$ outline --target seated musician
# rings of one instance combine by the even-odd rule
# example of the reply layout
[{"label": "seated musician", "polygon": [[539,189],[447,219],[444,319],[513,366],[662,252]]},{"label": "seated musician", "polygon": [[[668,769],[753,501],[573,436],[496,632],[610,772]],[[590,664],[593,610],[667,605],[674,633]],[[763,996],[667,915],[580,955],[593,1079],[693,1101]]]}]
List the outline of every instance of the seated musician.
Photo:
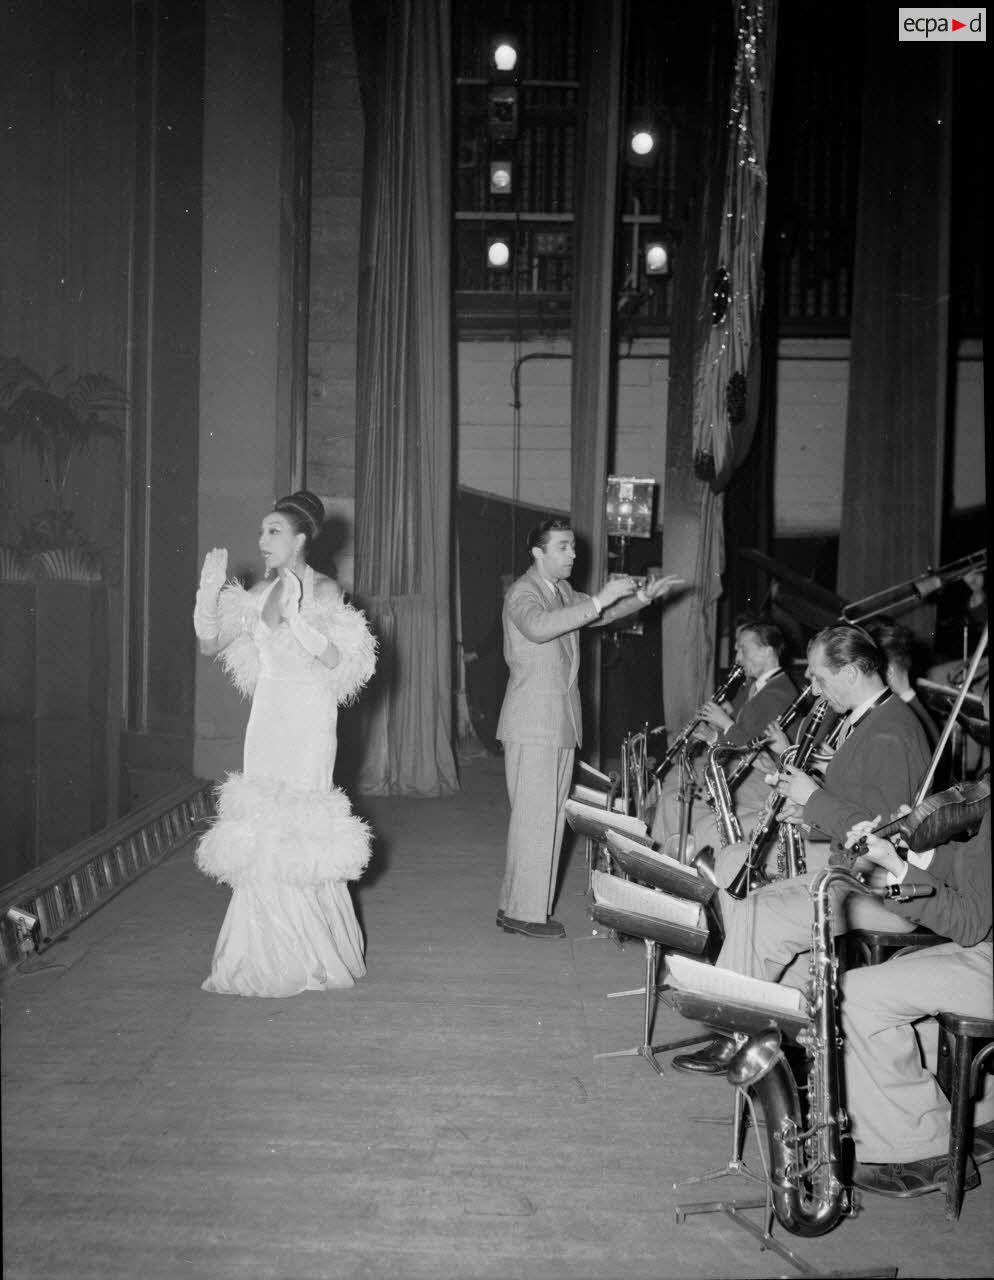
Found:
[{"label": "seated musician", "polygon": [[[781,772],[775,789],[794,803],[786,805],[782,816],[799,821],[841,845],[852,826],[879,813],[894,814],[914,796],[928,770],[930,755],[924,731],[913,711],[891,694],[882,677],[883,655],[862,628],[837,624],[818,633],[809,644],[806,676],[817,695],[845,717],[837,750],[829,762],[821,785],[801,769],[789,766]],[[771,981],[779,981],[796,957],[809,949],[813,913],[808,889],[814,873],[827,863],[830,845],[807,844],[807,873],[757,889],[738,900],[723,892],[720,897],[726,935],[715,964],[749,976]],[[835,916],[837,933],[849,927],[909,931],[912,925],[890,909],[893,904],[861,895],[850,895]],[[734,1041],[720,1035],[702,1050],[673,1059],[678,1070],[720,1073],[734,1051]],[[803,985],[807,968],[787,976],[792,985]]]},{"label": "seated musician", "polygon": [[939,737],[939,731],[933,719],[918,696],[911,679],[914,649],[914,635],[908,628],[888,618],[879,617],[866,623],[865,629],[883,653],[886,661],[884,679],[894,695],[901,698],[915,713],[921,722],[929,742],[930,748],[934,749]]},{"label": "seated musician", "polygon": [[[907,852],[906,862],[890,842],[866,833],[878,823],[859,823],[849,834],[847,844],[866,834],[868,850],[853,869],[885,872],[887,883],[932,886],[935,896],[891,902],[891,909],[913,923],[923,925],[951,940],[845,974],[843,986],[842,1018],[848,1110],[856,1155],[852,1184],[865,1190],[900,1198],[917,1196],[938,1189],[945,1182],[951,1106],[922,1060],[925,1023],[933,1043],[938,1032],[933,1016],[944,1010],[990,1019],[993,1001],[990,811],[986,811],[978,834],[966,841],[957,840],[922,854]],[[994,1084],[988,1075],[985,1098],[976,1106],[974,1156],[980,1162],[994,1157]],[[967,1188],[977,1183],[976,1171],[968,1165]]]},{"label": "seated musician", "polygon": [[[703,723],[693,732],[696,741],[709,745],[719,741],[731,747],[742,746],[762,736],[766,730],[797,698],[797,687],[780,663],[786,646],[783,634],[777,625],[757,618],[742,621],[736,629],[735,661],[742,669],[747,680],[730,707],[708,700],[697,713]],[[675,763],[661,785],[652,827],[653,841],[668,853],[680,832],[680,794],[681,782],[679,765]],[[764,779],[773,763],[770,754],[764,749],[737,785],[733,797],[735,813],[744,828],[762,808],[769,790]],[[691,831],[696,852],[708,846],[716,850],[722,843],[714,817],[704,798],[699,775],[694,791],[698,798],[691,801]]]}]

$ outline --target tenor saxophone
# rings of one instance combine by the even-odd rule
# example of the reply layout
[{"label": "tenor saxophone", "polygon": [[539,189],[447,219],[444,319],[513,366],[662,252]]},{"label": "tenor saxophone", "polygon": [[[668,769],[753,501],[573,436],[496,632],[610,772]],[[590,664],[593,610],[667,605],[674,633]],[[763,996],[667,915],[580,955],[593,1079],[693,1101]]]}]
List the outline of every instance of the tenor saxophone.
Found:
[{"label": "tenor saxophone", "polygon": [[730,792],[724,768],[717,758],[721,755],[728,754],[729,749],[721,743],[711,745],[708,749],[704,777],[709,801],[714,812],[722,847],[741,841],[743,837],[742,828],[734,811]]},{"label": "tenor saxophone", "polygon": [[838,883],[858,892],[871,893],[855,876],[839,868],[827,867],[816,875],[809,889],[814,908],[809,967],[808,1001],[811,1012],[811,1023],[796,1036],[807,1061],[806,1104],[802,1110],[800,1089],[783,1049],[781,1032],[777,1026],[747,1039],[730,1062],[726,1075],[732,1085],[750,1091],[764,1114],[769,1156],[768,1174],[774,1215],[787,1232],[812,1238],[830,1232],[844,1215],[855,1212],[850,1191],[846,1185],[841,1144],[850,1124],[841,1102],[842,1045],[838,1009],[838,969],[833,926],[832,888]]}]

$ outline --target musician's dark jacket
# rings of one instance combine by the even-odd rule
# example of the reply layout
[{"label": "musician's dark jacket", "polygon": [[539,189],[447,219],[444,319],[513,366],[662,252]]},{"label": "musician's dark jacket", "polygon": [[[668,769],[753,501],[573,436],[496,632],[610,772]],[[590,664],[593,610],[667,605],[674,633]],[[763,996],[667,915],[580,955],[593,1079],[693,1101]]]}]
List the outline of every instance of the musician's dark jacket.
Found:
[{"label": "musician's dark jacket", "polygon": [[803,821],[830,839],[842,843],[849,829],[859,821],[891,818],[902,805],[910,804],[928,769],[931,755],[925,733],[917,716],[898,697],[890,696],[863,716],[829,762],[822,785],[813,793],[804,806]]},{"label": "musician's dark jacket", "polygon": [[909,861],[903,886],[928,885],[935,889],[934,896],[907,901],[889,900],[886,905],[896,913],[904,916],[965,947],[973,947],[992,935],[992,881],[990,835],[990,811],[984,815],[978,834],[968,840],[948,843],[937,848],[927,869],[919,868]]},{"label": "musician's dark jacket", "polygon": [[798,690],[788,673],[782,670],[769,679],[754,697],[748,698],[748,686],[737,697],[733,705],[734,722],[722,736],[722,741],[729,745],[742,746],[758,736],[791,705],[797,696]]}]

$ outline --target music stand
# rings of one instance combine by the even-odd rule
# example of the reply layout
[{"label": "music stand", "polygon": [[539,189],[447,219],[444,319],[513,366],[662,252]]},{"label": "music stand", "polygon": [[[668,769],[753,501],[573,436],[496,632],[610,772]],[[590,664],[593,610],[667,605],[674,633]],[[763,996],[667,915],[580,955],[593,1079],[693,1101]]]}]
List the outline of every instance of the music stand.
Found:
[{"label": "music stand", "polygon": [[596,850],[605,846],[608,834],[613,831],[651,847],[651,841],[646,824],[638,818],[577,799],[571,798],[566,801],[564,812],[570,828],[576,833],[585,837],[588,874],[587,879],[587,893],[591,892],[591,879],[596,858]]},{"label": "music stand", "polygon": [[589,911],[593,919],[619,934],[640,938],[645,948],[645,973],[642,1042],[632,1048],[596,1053],[595,1058],[634,1056],[643,1057],[660,1076],[664,1073],[656,1054],[699,1043],[711,1037],[710,1031],[663,1044],[653,1044],[651,1039],[658,994],[657,979],[659,953],[661,948],[700,954],[706,949],[710,936],[705,920],[703,905],[698,901],[681,898],[595,870],[592,874],[593,903]]}]

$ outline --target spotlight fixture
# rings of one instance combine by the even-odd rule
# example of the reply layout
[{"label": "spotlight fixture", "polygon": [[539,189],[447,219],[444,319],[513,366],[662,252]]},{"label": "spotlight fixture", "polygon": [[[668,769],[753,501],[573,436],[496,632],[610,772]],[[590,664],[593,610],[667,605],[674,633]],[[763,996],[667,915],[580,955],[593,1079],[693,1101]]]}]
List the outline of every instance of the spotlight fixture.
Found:
[{"label": "spotlight fixture", "polygon": [[504,78],[512,76],[515,72],[518,60],[518,45],[516,37],[508,32],[502,32],[495,35],[490,42],[490,73],[492,78]]},{"label": "spotlight fixture", "polygon": [[17,907],[10,907],[6,913],[6,919],[13,926],[19,950],[24,953],[38,950],[40,938],[40,923],[38,917],[29,912]]},{"label": "spotlight fixture", "polygon": [[487,263],[489,268],[496,270],[509,270],[511,262],[511,251],[510,246],[506,238],[498,236],[488,237],[487,244]]},{"label": "spotlight fixture", "polygon": [[668,247],[661,241],[651,241],[645,247],[645,269],[647,275],[663,275],[668,274],[670,265]]},{"label": "spotlight fixture", "polygon": [[489,189],[491,194],[506,196],[513,194],[513,162],[510,158],[491,159],[489,167],[490,176],[489,183]]},{"label": "spotlight fixture", "polygon": [[654,124],[646,120],[639,120],[631,124],[627,132],[627,160],[632,165],[648,167],[656,163],[658,148],[658,134]]}]

